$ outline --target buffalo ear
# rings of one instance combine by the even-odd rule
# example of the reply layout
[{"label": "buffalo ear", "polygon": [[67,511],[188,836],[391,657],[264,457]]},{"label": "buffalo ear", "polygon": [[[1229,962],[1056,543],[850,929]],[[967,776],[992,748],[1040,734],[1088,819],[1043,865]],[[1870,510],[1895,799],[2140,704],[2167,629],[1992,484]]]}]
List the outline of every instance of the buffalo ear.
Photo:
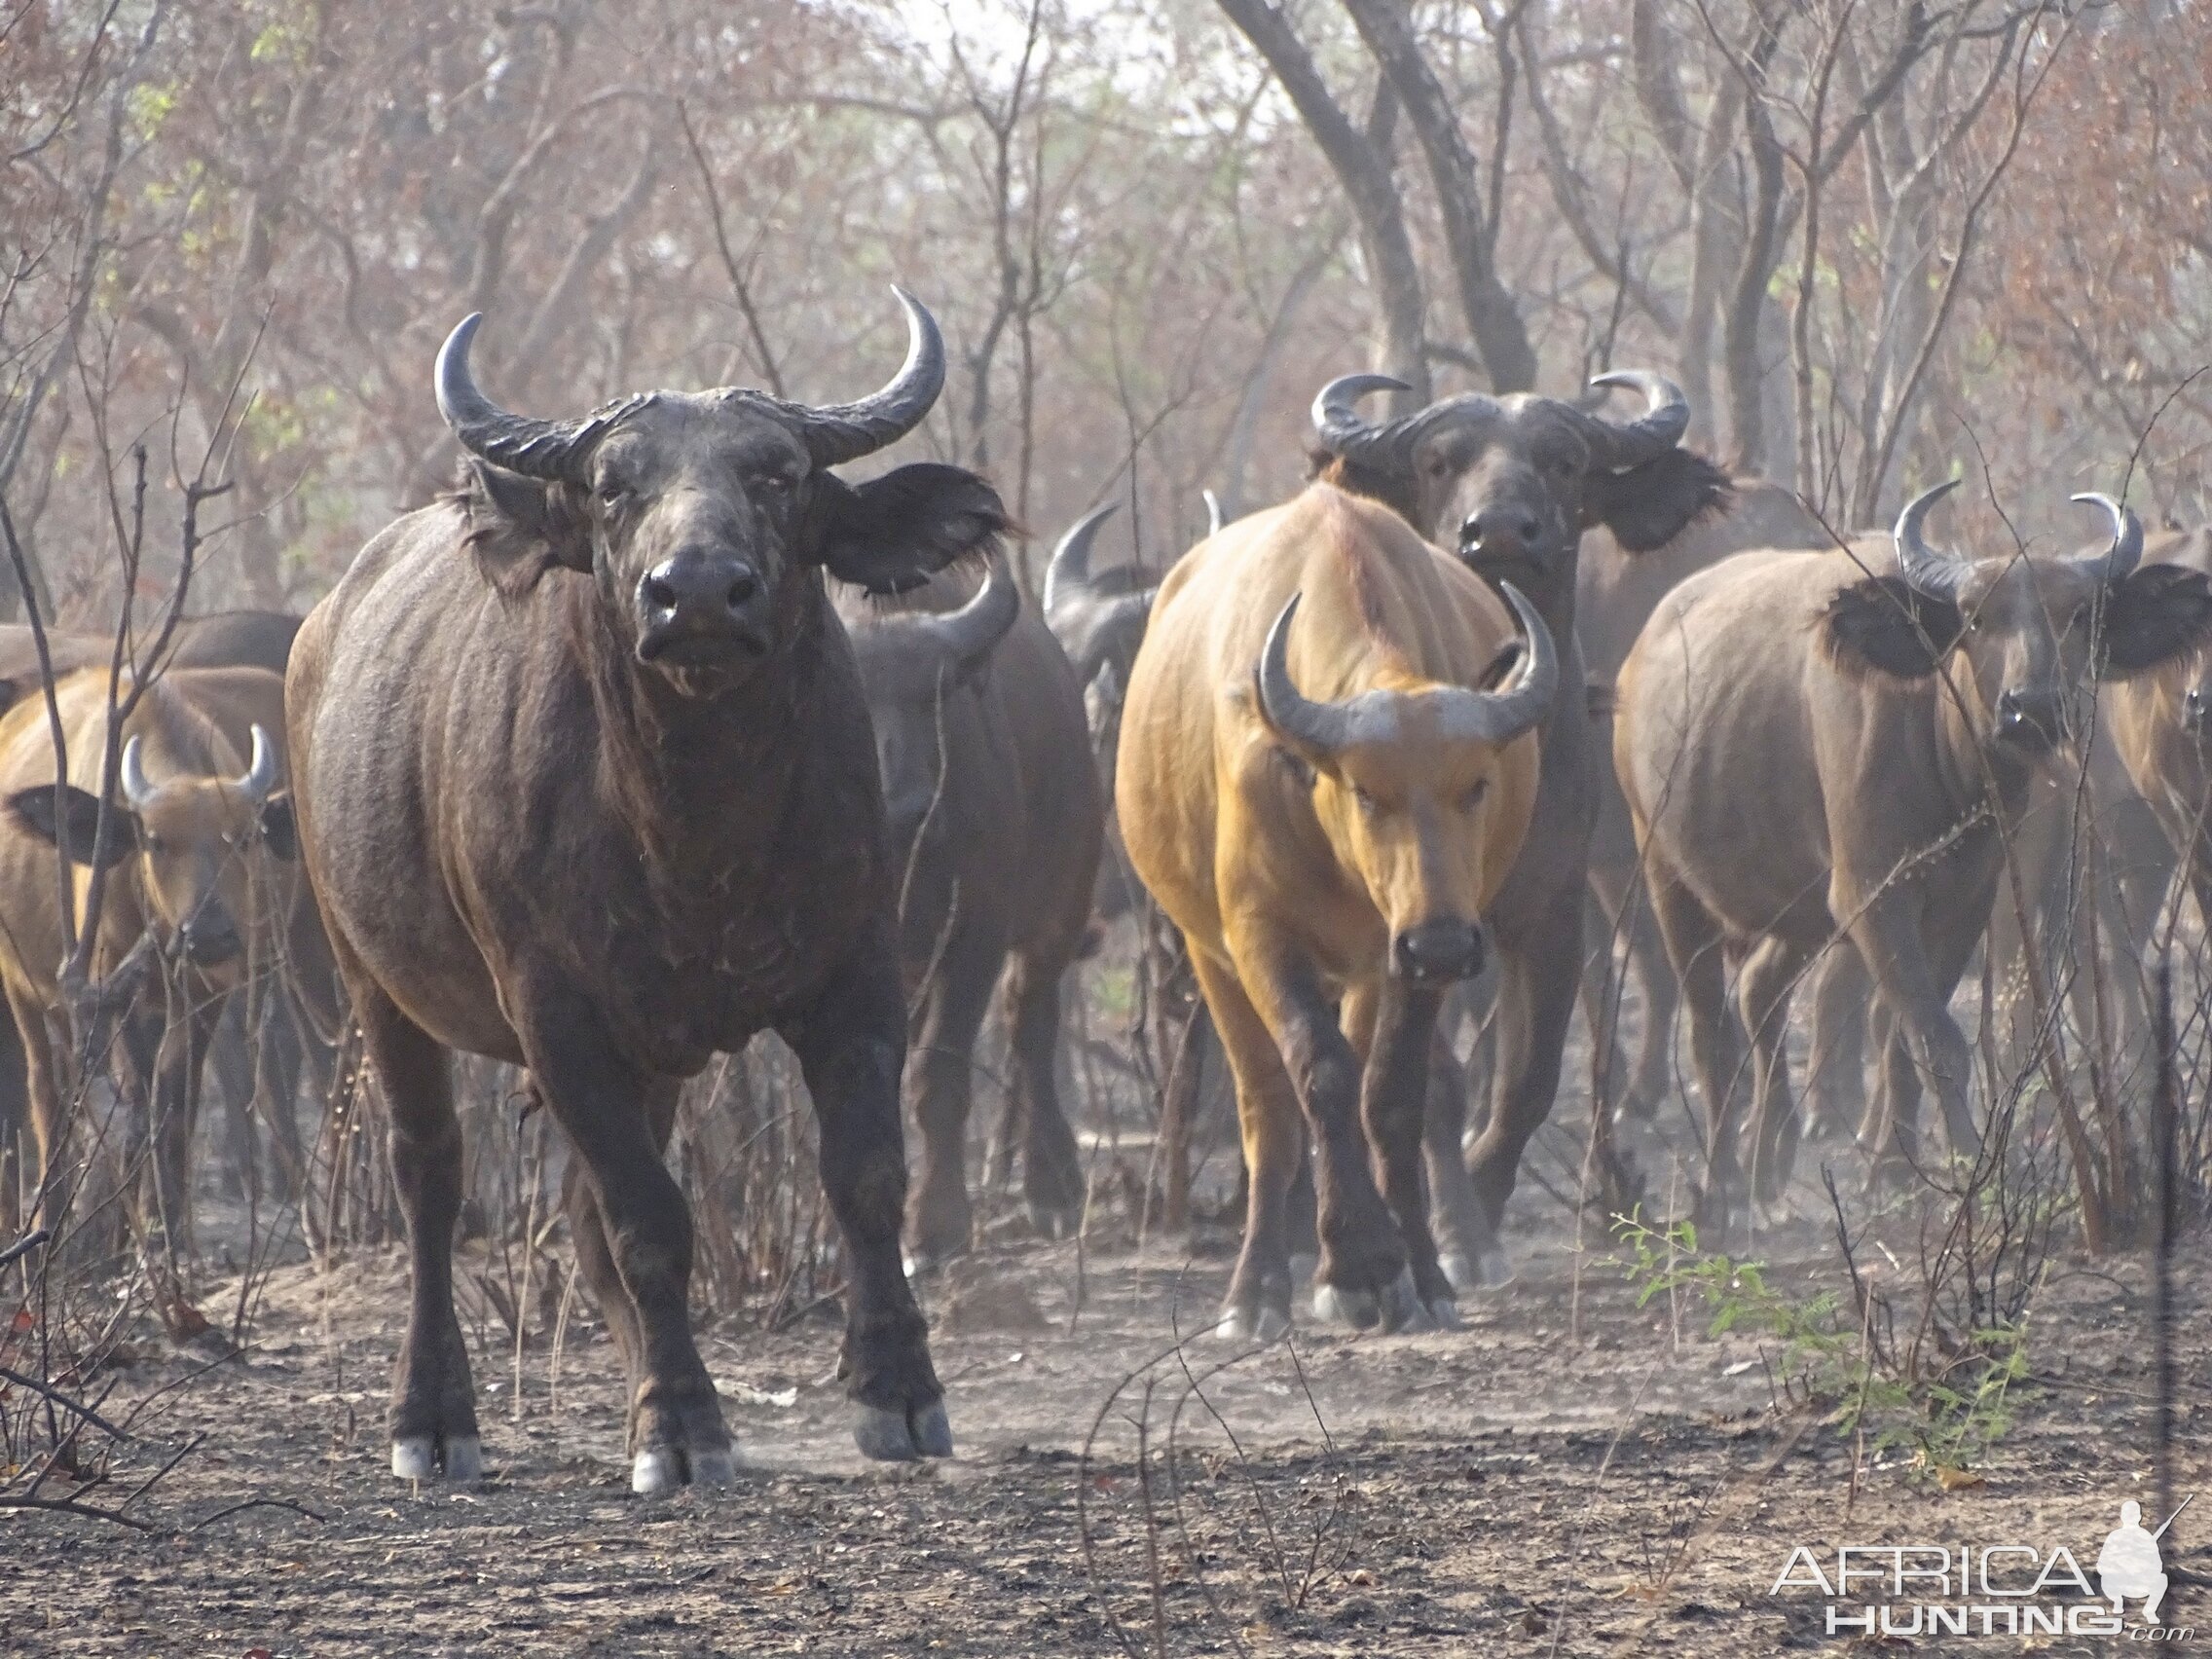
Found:
[{"label": "buffalo ear", "polygon": [[1636,555],[1667,544],[1701,516],[1727,510],[1734,500],[1728,474],[1702,456],[1677,447],[1646,462],[1620,472],[1595,471],[1585,482],[1583,510],[1584,528],[1604,523],[1624,552]]},{"label": "buffalo ear", "polygon": [[1389,507],[1425,536],[1428,533],[1421,523],[1417,483],[1410,471],[1401,472],[1362,463],[1316,446],[1309,451],[1309,479],[1329,484],[1345,492],[1374,499]]},{"label": "buffalo ear", "polygon": [[982,478],[961,467],[917,461],[855,486],[827,473],[815,481],[813,538],[816,554],[833,576],[879,596],[907,592],[960,558],[980,556],[1013,528],[997,491]]},{"label": "buffalo ear", "polygon": [[264,843],[275,857],[285,862],[295,862],[299,856],[295,812],[288,791],[274,793],[264,803],[260,815],[260,826]]},{"label": "buffalo ear", "polygon": [[469,479],[462,498],[469,523],[465,542],[484,579],[505,598],[518,598],[531,591],[547,570],[558,568],[587,571],[593,567],[589,530],[574,487],[561,483],[549,483],[513,473],[472,458],[468,464]]},{"label": "buffalo ear", "polygon": [[12,708],[27,694],[38,682],[35,673],[27,676],[12,677],[0,677],[0,715]]},{"label": "buffalo ear", "polygon": [[1832,665],[1853,678],[1871,672],[1901,681],[1930,677],[1964,632],[1964,620],[1957,605],[1916,592],[1900,576],[1869,576],[1842,589],[1831,600],[1820,624],[1822,645]]},{"label": "buffalo ear", "polygon": [[2189,653],[2212,640],[2212,581],[2200,571],[2174,565],[2152,565],[2139,568],[2107,596],[2103,622],[2105,653],[2099,677],[2109,680],[2129,679]]},{"label": "buffalo ear", "polygon": [[[52,785],[39,785],[17,792],[7,799],[8,817],[21,829],[50,844],[58,845],[60,839],[55,809],[55,791]],[[97,797],[75,786],[65,786],[63,812],[70,855],[74,862],[89,863],[96,831],[99,805]],[[134,816],[119,804],[111,809],[105,865],[111,866],[132,854],[137,848],[137,824]]]}]

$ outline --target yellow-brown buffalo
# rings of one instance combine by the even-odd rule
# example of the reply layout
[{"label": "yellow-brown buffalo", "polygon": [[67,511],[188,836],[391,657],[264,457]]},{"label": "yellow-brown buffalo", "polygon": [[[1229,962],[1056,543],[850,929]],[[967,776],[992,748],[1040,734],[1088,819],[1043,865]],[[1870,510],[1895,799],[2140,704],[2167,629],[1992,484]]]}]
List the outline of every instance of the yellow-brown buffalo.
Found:
[{"label": "yellow-brown buffalo", "polygon": [[1452,1293],[1429,1235],[1420,1161],[1427,1055],[1441,991],[1482,966],[1479,922],[1526,837],[1539,771],[1535,728],[1560,675],[1550,632],[1517,589],[1505,588],[1526,639],[1517,643],[1507,605],[1382,503],[1317,482],[1285,505],[1241,519],[1188,553],[1163,583],[1131,675],[1117,763],[1117,808],[1132,865],[1184,936],[1235,1075],[1249,1188],[1245,1235],[1219,1332],[1270,1338],[1288,1326],[1291,1287],[1284,1225],[1285,1198],[1302,1155],[1301,1106],[1315,1141],[1320,1248],[1314,1313],[1399,1329],[1454,1320]]}]

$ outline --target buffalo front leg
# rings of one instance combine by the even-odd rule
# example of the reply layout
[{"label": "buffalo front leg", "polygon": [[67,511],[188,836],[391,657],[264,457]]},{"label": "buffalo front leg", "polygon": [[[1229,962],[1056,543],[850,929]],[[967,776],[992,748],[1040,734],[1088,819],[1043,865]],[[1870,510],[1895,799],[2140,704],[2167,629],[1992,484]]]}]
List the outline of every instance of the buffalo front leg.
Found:
[{"label": "buffalo front leg", "polygon": [[453,1302],[452,1255],[461,1197],[462,1139],[444,1051],[372,983],[358,982],[354,1000],[366,1058],[386,1102],[392,1177],[408,1237],[411,1262],[409,1324],[397,1357],[388,1418],[392,1473],[401,1479],[426,1480],[441,1470],[453,1482],[473,1482],[481,1476],[482,1459],[468,1358]]},{"label": "buffalo front leg", "polygon": [[1550,909],[1531,937],[1507,951],[1502,940],[1497,1012],[1497,1073],[1492,1118],[1466,1157],[1479,1206],[1478,1270],[1485,1285],[1498,1286],[1510,1281],[1515,1271],[1502,1243],[1503,1221],[1527,1144],[1550,1115],[1558,1090],[1566,1043],[1581,975],[1580,889]]},{"label": "buffalo front leg", "polygon": [[1293,1180],[1306,1156],[1297,1099],[1275,1043],[1232,968],[1193,949],[1191,955],[1207,1014],[1222,1045],[1234,1080],[1245,1171],[1245,1226],[1240,1251],[1214,1335],[1225,1341],[1272,1341],[1289,1329],[1292,1291],[1286,1210]]},{"label": "buffalo front leg", "polygon": [[1829,944],[1814,971],[1812,1014],[1807,1046],[1806,1089],[1808,1104],[1807,1137],[1818,1140],[1850,1131],[1863,1110],[1866,1096],[1865,1061],[1868,1011],[1874,988],[1855,948],[1840,938]]},{"label": "buffalo front leg", "polygon": [[[562,984],[526,984],[514,1000],[512,1018],[535,1088],[582,1164],[617,1284],[602,1288],[603,1304],[617,1309],[623,1292],[636,1321],[628,1443],[633,1492],[651,1496],[685,1482],[720,1484],[732,1474],[730,1443],[715,1389],[692,1340],[686,1304],[694,1244],[685,1198],[662,1161],[675,1086],[640,1070],[620,1053],[591,1000]],[[586,1241],[578,1265],[587,1275],[606,1272]]]},{"label": "buffalo front leg", "polygon": [[[1922,933],[1918,896],[1908,885],[1903,891],[1892,890],[1870,903],[1854,903],[1856,894],[1831,895],[1831,913],[1856,916],[1851,933],[1896,1022],[1893,1043],[1902,1042],[1912,1064],[1941,1107],[1953,1153],[1971,1160],[1979,1156],[1980,1140],[1968,1104],[1972,1052],[1948,1009],[1948,986],[1930,960]],[[1890,1111],[1893,1151],[1910,1162],[1918,1151],[1904,1139],[1910,1129],[1901,1111]]]},{"label": "buffalo front leg", "polygon": [[818,1120],[822,1182],[846,1248],[850,1293],[841,1373],[859,1411],[854,1437],[864,1455],[886,1461],[951,1455],[953,1443],[940,1385],[929,1354],[926,1325],[900,1258],[900,1230],[907,1184],[898,1098],[905,1019],[887,928],[862,940],[802,1016],[782,1027],[782,1035],[798,1056]]},{"label": "buffalo front leg", "polygon": [[157,1213],[172,1266],[177,1253],[192,1254],[191,1156],[197,1125],[203,1065],[224,1013],[227,998],[188,973],[180,976],[172,987],[168,1018],[156,1057],[152,1093],[153,1130],[153,1172]]},{"label": "buffalo front leg", "polygon": [[1385,1298],[1397,1293],[1408,1264],[1397,1222],[1377,1189],[1361,1111],[1362,1063],[1309,968],[1280,947],[1238,951],[1238,977],[1272,1033],[1284,1068],[1300,1100],[1313,1141],[1318,1240],[1314,1300],[1316,1311],[1367,1329],[1382,1318]]},{"label": "buffalo front leg", "polygon": [[1362,1086],[1362,1119],[1382,1193],[1397,1221],[1408,1263],[1407,1274],[1385,1295],[1382,1320],[1389,1330],[1458,1326],[1454,1289],[1442,1272],[1430,1228],[1428,1196],[1423,1178],[1422,1155],[1440,993],[1389,979],[1374,994],[1372,1016],[1347,1006],[1346,1022],[1366,1031],[1366,1061]]}]

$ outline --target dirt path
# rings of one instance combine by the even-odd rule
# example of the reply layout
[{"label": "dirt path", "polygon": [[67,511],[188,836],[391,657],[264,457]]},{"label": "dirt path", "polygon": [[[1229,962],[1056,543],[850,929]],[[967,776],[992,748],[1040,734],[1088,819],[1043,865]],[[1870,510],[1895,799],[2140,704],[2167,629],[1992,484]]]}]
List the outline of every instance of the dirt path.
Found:
[{"label": "dirt path", "polygon": [[[1073,1246],[995,1251],[930,1293],[961,1455],[924,1469],[867,1466],[852,1450],[833,1378],[836,1328],[820,1318],[774,1336],[718,1329],[705,1340],[748,1469],[734,1489],[645,1503],[626,1492],[611,1347],[575,1315],[552,1400],[549,1343],[525,1350],[518,1421],[513,1356],[495,1324],[475,1357],[491,1479],[475,1492],[401,1488],[384,1473],[383,1391],[405,1302],[397,1256],[276,1275],[249,1353],[176,1386],[140,1421],[165,1447],[208,1437],[140,1506],[156,1535],[52,1515],[0,1518],[0,1651],[9,1654],[1082,1654],[1151,1650],[1161,1629],[1170,1652],[1750,1654],[1833,1645],[1818,1593],[1768,1594],[1796,1544],[2064,1541],[2088,1563],[2126,1495],[2152,1502],[2145,1302],[2130,1277],[2075,1276],[2053,1292],[2055,1341],[2034,1356],[2065,1385],[2042,1387],[1974,1488],[1950,1493],[1885,1468],[1851,1493],[1849,1447],[1812,1420],[1776,1414],[1756,1344],[1709,1337],[1695,1309],[1636,1309],[1618,1270],[1534,1244],[1519,1284],[1470,1305],[1463,1334],[1354,1339],[1312,1333],[1207,1375],[1231,1356],[1207,1341],[1135,1378],[1099,1418],[1114,1383],[1203,1323],[1223,1284],[1220,1263],[1092,1252],[1072,1332]],[[2204,1264],[2191,1265],[2184,1488],[2212,1485]],[[127,1372],[112,1404],[177,1382],[204,1359],[173,1353]],[[2212,1629],[2212,1590],[2180,1586],[2169,1617]],[[322,1518],[264,1505],[206,1519],[248,1499],[283,1499]],[[2016,1651],[2002,1636],[1958,1651]]]}]

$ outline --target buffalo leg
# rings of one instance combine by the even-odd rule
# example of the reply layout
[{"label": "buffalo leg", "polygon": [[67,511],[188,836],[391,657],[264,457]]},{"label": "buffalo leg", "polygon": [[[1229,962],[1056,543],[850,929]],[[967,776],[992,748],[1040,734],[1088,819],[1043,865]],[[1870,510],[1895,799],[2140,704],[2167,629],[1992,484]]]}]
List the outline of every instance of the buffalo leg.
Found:
[{"label": "buffalo leg", "polygon": [[170,1256],[192,1252],[191,1156],[198,1122],[202,1065],[220,1022],[227,999],[189,975],[181,977],[157,1057],[153,1094],[154,1154],[153,1166],[158,1214]]},{"label": "buffalo leg", "polygon": [[1550,1114],[1558,1090],[1566,1043],[1580,978],[1580,916],[1583,895],[1578,886],[1560,897],[1510,952],[1501,944],[1496,1015],[1496,1065],[1491,1120],[1465,1157],[1481,1211],[1477,1265],[1484,1283],[1495,1286],[1509,1281],[1514,1272],[1500,1240],[1504,1218],[1526,1146]]},{"label": "buffalo leg", "polygon": [[905,1226],[908,1270],[921,1272],[972,1247],[973,1218],[967,1184],[966,1158],[975,1049],[999,966],[993,947],[973,928],[961,928],[924,991],[920,1021],[905,1065],[903,1094],[920,1141],[920,1176],[908,1197]]},{"label": "buffalo leg", "polygon": [[637,1317],[638,1380],[632,1391],[630,1445],[633,1491],[653,1495],[685,1481],[720,1483],[732,1474],[729,1441],[717,1395],[691,1337],[687,1301],[693,1247],[691,1219],[682,1192],[664,1165],[659,1114],[665,1111],[670,1084],[640,1071],[622,1058],[592,999],[562,984],[525,986],[511,1015],[536,1091],[583,1162],[617,1275]]},{"label": "buffalo leg", "polygon": [[1456,1325],[1454,1290],[1442,1272],[1431,1233],[1422,1167],[1423,1131],[1440,993],[1388,981],[1377,999],[1368,1026],[1361,1104],[1362,1121],[1382,1196],[1396,1218],[1411,1276],[1386,1292],[1382,1317],[1387,1329],[1423,1328],[1439,1322]]},{"label": "buffalo leg", "polygon": [[[1925,1084],[1937,1097],[1954,1152],[1972,1159],[1981,1145],[1967,1103],[1972,1056],[1966,1039],[1948,1011],[1948,983],[1956,974],[1940,977],[1926,954],[1916,905],[1891,893],[1861,908],[1849,894],[1831,898],[1831,914],[1857,916],[1851,933],[1896,1019],[1898,1031]],[[1907,1127],[1901,1115],[1893,1115],[1893,1133]]]},{"label": "buffalo leg", "polygon": [[884,1459],[951,1455],[951,1432],[928,1347],[926,1326],[900,1260],[900,1232],[906,1183],[899,1096],[904,1018],[892,943],[888,938],[868,939],[832,978],[808,1014],[781,1029],[798,1057],[818,1120],[822,1182],[845,1244],[850,1293],[842,1365],[848,1393],[862,1408],[855,1437],[864,1455]]},{"label": "buffalo leg", "polygon": [[1059,1102],[1055,1070],[1061,1025],[1063,963],[1018,954],[1011,962],[1005,983],[1012,1029],[1013,1093],[1023,1119],[1023,1186],[1027,1206],[1035,1228],[1044,1237],[1072,1237],[1081,1222],[1085,1203],[1085,1183],[1078,1144]]},{"label": "buffalo leg", "polygon": [[[637,1309],[620,1272],[597,1195],[580,1159],[571,1159],[566,1166],[562,1197],[576,1255],[577,1272],[599,1308],[624,1364],[630,1406],[626,1420],[626,1446],[634,1457],[638,1449],[637,1402],[642,1395],[647,1358]],[[680,1087],[672,1080],[656,1080],[648,1086],[644,1104],[654,1145],[664,1154],[673,1127]],[[533,1098],[542,1105],[542,1096],[533,1088]]]},{"label": "buffalo leg", "polygon": [[1864,1109],[1868,1007],[1874,990],[1855,948],[1842,939],[1831,941],[1814,970],[1806,1072],[1809,1138],[1822,1139],[1849,1129]]},{"label": "buffalo leg", "polygon": [[366,978],[356,984],[353,999],[366,1056],[386,1102],[392,1177],[408,1237],[411,1262],[411,1297],[408,1327],[397,1358],[388,1422],[393,1474],[404,1479],[427,1479],[440,1468],[454,1482],[472,1482],[481,1474],[481,1452],[466,1346],[454,1309],[452,1255],[461,1198],[462,1135],[452,1098],[449,1061],[443,1050]]},{"label": "buffalo leg", "polygon": [[1442,1273],[1455,1292],[1474,1289],[1479,1283],[1476,1267],[1481,1240],[1485,1237],[1479,1201],[1466,1168],[1465,1127],[1472,1082],[1467,1068],[1459,1063],[1441,1022],[1431,1045],[1428,1088],[1423,1121],[1423,1165],[1427,1177],[1432,1225]]},{"label": "buffalo leg", "polygon": [[1292,1289],[1286,1227],[1287,1200],[1296,1169],[1306,1156],[1297,1098],[1278,1048],[1233,969],[1194,950],[1192,958],[1199,987],[1234,1078],[1245,1169],[1246,1218],[1242,1245],[1215,1334],[1227,1340],[1272,1340],[1288,1328]]},{"label": "buffalo leg", "polygon": [[1652,871],[1650,888],[1654,911],[1674,973],[1689,1010],[1692,1058],[1705,1107],[1707,1182],[1700,1206],[1709,1219],[1724,1224],[1745,1184],[1735,1149],[1733,1125],[1741,1061],[1726,1003],[1722,932],[1717,923],[1686,887],[1662,871]]},{"label": "buffalo leg", "polygon": [[66,1212],[69,1198],[66,1179],[59,1167],[65,1124],[62,1093],[49,1023],[43,1006],[28,998],[19,998],[12,986],[9,992],[9,1010],[22,1051],[25,1078],[23,1119],[30,1142],[22,1174],[32,1195],[27,1221],[51,1220]]},{"label": "buffalo leg", "polygon": [[1788,1077],[1788,1017],[1791,994],[1812,954],[1784,936],[1769,936],[1751,952],[1738,977],[1738,1003],[1753,1052],[1753,1106],[1750,1131],[1752,1193],[1759,1203],[1777,1202],[1789,1177],[1799,1131]]},{"label": "buffalo leg", "polygon": [[11,1011],[0,1007],[0,1237],[12,1241],[26,1229],[24,1196],[29,1164],[27,1155],[31,1148],[26,1058],[22,1039]]}]

